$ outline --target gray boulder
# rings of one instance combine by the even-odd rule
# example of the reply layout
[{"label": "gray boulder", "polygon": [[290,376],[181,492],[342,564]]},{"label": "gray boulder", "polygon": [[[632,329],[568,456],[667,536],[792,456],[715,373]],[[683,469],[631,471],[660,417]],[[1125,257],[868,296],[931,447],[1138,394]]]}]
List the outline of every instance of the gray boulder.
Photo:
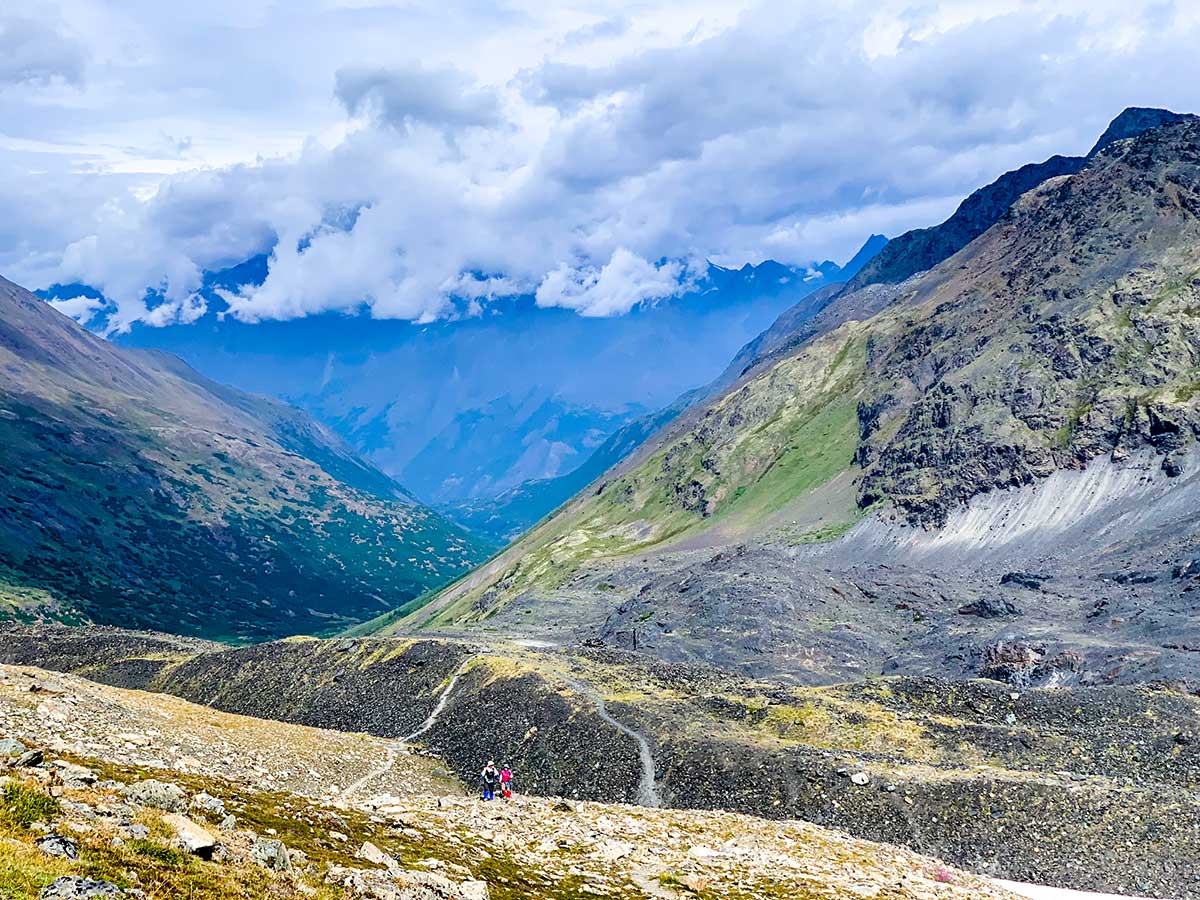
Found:
[{"label": "gray boulder", "polygon": [[216,842],[212,834],[198,824],[182,815],[172,813],[162,816],[162,821],[175,832],[176,836],[174,843],[185,851],[205,859],[211,858]]},{"label": "gray boulder", "polygon": [[205,792],[194,795],[189,805],[190,810],[217,818],[223,818],[226,814],[226,809],[222,800]]},{"label": "gray boulder", "polygon": [[291,869],[291,860],[287,849],[283,842],[277,839],[259,838],[252,845],[250,849],[250,855],[253,861],[264,868],[274,871],[286,871]]},{"label": "gray boulder", "polygon": [[13,768],[34,767],[41,765],[44,760],[44,755],[42,751],[37,749],[32,749],[21,754],[12,764]]},{"label": "gray boulder", "polygon": [[1004,598],[985,597],[958,608],[958,614],[967,615],[985,619],[992,619],[1019,616],[1023,614],[1022,610],[1010,601]]},{"label": "gray boulder", "polygon": [[96,784],[98,780],[97,775],[91,770],[81,765],[62,760],[55,760],[52,764],[56,770],[64,787],[72,789],[85,789]]},{"label": "gray boulder", "polygon": [[77,876],[65,876],[59,878],[45,888],[39,895],[40,900],[92,900],[92,898],[120,898],[128,896],[118,886],[110,882]]},{"label": "gray boulder", "polygon": [[59,857],[72,860],[78,859],[79,854],[77,842],[56,833],[51,833],[37,840],[36,845],[42,852],[50,856]]},{"label": "gray boulder", "polygon": [[123,791],[124,795],[133,802],[168,812],[182,814],[187,810],[186,793],[177,785],[149,779],[126,786]]},{"label": "gray boulder", "polygon": [[18,756],[26,752],[28,748],[20,741],[14,738],[4,738],[0,740],[0,757],[13,757]]}]

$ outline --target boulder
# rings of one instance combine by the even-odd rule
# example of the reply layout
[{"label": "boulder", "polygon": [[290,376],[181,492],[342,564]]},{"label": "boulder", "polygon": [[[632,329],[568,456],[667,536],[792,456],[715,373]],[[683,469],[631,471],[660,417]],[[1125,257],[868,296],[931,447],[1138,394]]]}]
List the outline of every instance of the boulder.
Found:
[{"label": "boulder", "polygon": [[44,755],[42,751],[37,749],[31,749],[18,756],[12,763],[13,768],[34,767],[41,765],[44,760]]},{"label": "boulder", "polygon": [[71,839],[56,833],[51,833],[37,840],[35,845],[46,855],[73,860],[78,859],[79,853],[77,843]]},{"label": "boulder", "polygon": [[368,870],[332,865],[328,869],[325,879],[326,883],[340,886],[347,898],[362,898],[366,900],[488,900],[486,885],[481,882],[468,882],[460,886],[448,880],[426,872],[386,872],[379,870]]},{"label": "boulder", "polygon": [[226,814],[226,809],[222,800],[205,792],[194,795],[189,805],[190,810],[217,818],[223,818]]},{"label": "boulder", "polygon": [[212,834],[198,824],[182,815],[174,813],[168,813],[162,817],[162,821],[176,833],[175,844],[187,852],[205,859],[211,859],[216,842]]},{"label": "boulder", "polygon": [[607,861],[615,861],[621,859],[630,855],[634,849],[634,845],[627,842],[612,840],[607,840],[602,843],[593,854],[600,859]]},{"label": "boulder", "polygon": [[127,896],[117,885],[110,882],[77,876],[65,876],[59,878],[43,889],[39,896],[40,900],[93,900],[93,898],[121,898]]},{"label": "boulder", "polygon": [[1004,574],[1000,580],[1000,585],[1013,585],[1033,590],[1042,590],[1044,582],[1050,580],[1050,576],[1038,573],[1022,572],[1017,571]]},{"label": "boulder", "polygon": [[16,757],[26,752],[28,748],[20,741],[14,738],[5,738],[0,740],[0,757]]},{"label": "boulder", "polygon": [[363,843],[355,855],[358,858],[375,865],[382,866],[391,867],[395,864],[393,859],[387,854],[375,845],[369,841]]},{"label": "boulder", "polygon": [[288,851],[283,842],[277,839],[267,838],[260,838],[255,840],[250,849],[250,855],[253,861],[264,868],[274,871],[287,871],[291,869],[291,863]]},{"label": "boulder", "polygon": [[1023,615],[1022,610],[1010,601],[1003,598],[993,598],[989,597],[977,600],[969,604],[959,607],[957,611],[959,615],[967,615],[987,619],[993,619]]},{"label": "boulder", "polygon": [[183,814],[187,808],[185,791],[176,784],[149,779],[126,786],[123,791],[124,795],[133,802],[168,812]]},{"label": "boulder", "polygon": [[66,788],[79,790],[94,786],[98,782],[98,777],[92,770],[80,765],[63,760],[55,760],[52,764],[57,772],[62,783]]}]

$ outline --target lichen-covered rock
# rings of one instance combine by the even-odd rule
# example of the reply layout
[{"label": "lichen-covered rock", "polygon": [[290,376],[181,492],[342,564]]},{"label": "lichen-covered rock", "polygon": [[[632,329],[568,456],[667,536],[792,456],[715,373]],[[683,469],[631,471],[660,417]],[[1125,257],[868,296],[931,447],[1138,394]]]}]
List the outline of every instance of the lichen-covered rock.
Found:
[{"label": "lichen-covered rock", "polygon": [[225,804],[221,799],[205,792],[201,792],[193,796],[189,804],[189,810],[198,813],[218,819],[222,819],[226,814]]},{"label": "lichen-covered rock", "polygon": [[51,833],[37,840],[36,845],[42,852],[50,856],[59,857],[72,860],[78,859],[79,855],[78,844],[73,840],[57,833]]},{"label": "lichen-covered rock", "polygon": [[129,896],[116,885],[110,882],[77,876],[65,876],[57,879],[39,893],[40,900],[97,900],[97,898],[121,898]]},{"label": "lichen-covered rock", "polygon": [[177,785],[152,779],[146,779],[126,786],[123,791],[124,795],[133,802],[168,812],[181,814],[187,811],[186,793]]},{"label": "lichen-covered rock", "polygon": [[20,741],[14,738],[7,737],[0,740],[0,757],[16,757],[26,752],[28,748]]},{"label": "lichen-covered rock", "polygon": [[250,856],[253,861],[264,868],[274,871],[289,871],[292,867],[291,859],[286,846],[281,840],[270,838],[258,838],[252,844],[250,850]]},{"label": "lichen-covered rock", "polygon": [[52,765],[64,787],[76,790],[87,788],[97,783],[98,777],[91,769],[65,760],[55,760]]}]

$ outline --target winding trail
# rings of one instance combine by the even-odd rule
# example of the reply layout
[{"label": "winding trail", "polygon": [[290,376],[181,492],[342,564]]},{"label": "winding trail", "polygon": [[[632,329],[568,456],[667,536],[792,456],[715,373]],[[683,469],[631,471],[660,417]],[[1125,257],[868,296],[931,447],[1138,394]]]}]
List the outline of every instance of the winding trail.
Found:
[{"label": "winding trail", "polygon": [[662,802],[655,783],[655,764],[649,742],[645,736],[640,732],[614,718],[607,710],[604,699],[594,690],[577,680],[563,676],[563,680],[575,690],[592,700],[600,718],[620,732],[635,740],[638,745],[642,772],[639,786],[638,801],[640,805],[652,808],[661,808]]},{"label": "winding trail", "polygon": [[342,799],[348,799],[359,791],[367,784],[377,778],[381,777],[391,770],[397,760],[397,750],[393,747],[387,747],[387,761],[381,766],[372,770],[339,793]]},{"label": "winding trail", "polygon": [[473,660],[475,656],[467,656],[455,671],[446,687],[439,696],[437,703],[431,713],[418,729],[400,740],[400,744],[407,744],[432,728],[440,715],[444,710],[449,697],[460,677]]},{"label": "winding trail", "polygon": [[399,752],[409,743],[432,728],[445,708],[450,695],[460,678],[475,656],[467,656],[453,673],[449,682],[439,696],[436,705],[430,714],[416,730],[400,739],[397,744],[387,747],[387,758],[384,764],[372,770],[340,792],[341,799],[348,799],[372,781],[388,773],[394,767]]}]

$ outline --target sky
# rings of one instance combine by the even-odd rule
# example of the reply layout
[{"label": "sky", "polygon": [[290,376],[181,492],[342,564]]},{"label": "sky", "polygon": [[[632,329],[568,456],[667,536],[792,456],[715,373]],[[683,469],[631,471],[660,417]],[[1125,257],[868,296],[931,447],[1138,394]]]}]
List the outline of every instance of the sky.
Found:
[{"label": "sky", "polygon": [[[419,321],[484,309],[519,293],[590,316],[620,315],[640,303],[665,301],[702,275],[707,261],[735,266],[768,258],[799,266],[829,258],[844,262],[873,231],[890,235],[943,220],[966,194],[1008,169],[1058,153],[1083,154],[1122,107],[1139,104],[1200,112],[1200,5],[1194,2],[963,0],[806,2],[544,0],[204,0],[6,0],[0,10],[0,274],[33,289],[76,281],[96,286],[117,305],[110,328],[192,322],[207,309],[197,291],[203,273],[270,251],[269,278],[222,295],[225,313],[250,322],[342,310]],[[96,305],[80,298],[64,308],[86,321]]]}]

